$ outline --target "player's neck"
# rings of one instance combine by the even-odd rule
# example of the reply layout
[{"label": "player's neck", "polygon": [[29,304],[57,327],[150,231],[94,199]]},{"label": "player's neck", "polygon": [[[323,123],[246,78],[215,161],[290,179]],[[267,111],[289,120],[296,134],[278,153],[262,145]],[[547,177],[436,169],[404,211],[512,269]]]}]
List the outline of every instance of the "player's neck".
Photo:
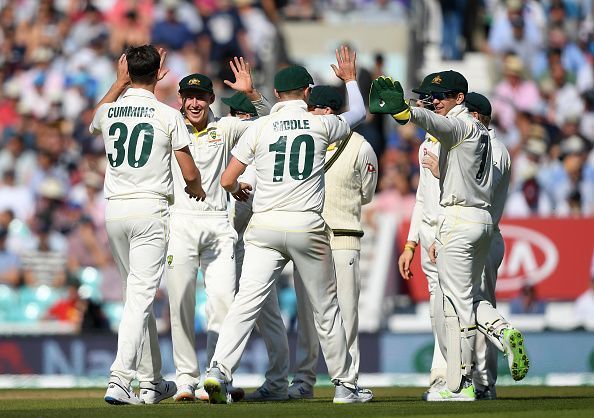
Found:
[{"label": "player's neck", "polygon": [[136,83],[132,82],[130,86],[131,88],[142,89],[146,90],[154,94],[156,85],[156,83],[152,84],[146,84]]}]

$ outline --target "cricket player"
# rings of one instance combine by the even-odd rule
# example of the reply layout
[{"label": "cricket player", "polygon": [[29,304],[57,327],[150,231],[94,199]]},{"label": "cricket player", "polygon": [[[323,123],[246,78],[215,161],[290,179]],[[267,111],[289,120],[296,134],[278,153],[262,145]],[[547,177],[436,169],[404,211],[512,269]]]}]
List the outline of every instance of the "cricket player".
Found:
[{"label": "cricket player", "polygon": [[[352,132],[348,137],[330,145],[326,151],[325,176],[325,197],[323,218],[333,231],[330,242],[337,282],[337,296],[347,338],[347,348],[353,361],[353,367],[357,376],[359,362],[358,333],[358,302],[360,290],[359,264],[360,238],[363,234],[360,222],[361,206],[370,202],[374,194],[377,181],[377,158],[372,148],[361,135]],[[291,387],[286,388],[287,374],[283,374],[283,366],[288,363],[288,349],[284,350],[279,341],[283,341],[286,330],[267,320],[279,311],[278,300],[270,298],[263,307],[262,312],[257,324],[268,349],[270,364],[266,374],[266,381],[254,392],[247,395],[244,399],[254,401],[271,401],[291,399],[312,399],[316,377],[316,368],[319,350],[319,340],[316,331],[313,310],[298,270],[294,268],[295,288],[297,299],[298,335],[295,374]],[[313,88],[308,99],[308,111],[315,115],[336,115],[343,105],[343,99],[334,87],[320,85]]]},{"label": "cricket player", "polygon": [[308,296],[313,306],[318,333],[331,378],[335,385],[334,403],[366,402],[372,398],[372,392],[358,388],[351,358],[346,347],[346,338],[336,296],[336,284],[331,257],[327,227],[321,215],[324,201],[324,181],[323,170],[326,149],[330,143],[345,138],[353,127],[365,118],[365,109],[356,81],[355,54],[343,46],[336,54],[339,67],[332,65],[336,75],[346,83],[351,110],[341,115],[314,115],[308,112],[306,103],[313,81],[306,69],[300,66],[292,66],[277,72],[274,80],[275,94],[280,101],[272,108],[270,116],[259,118],[245,133],[233,151],[233,157],[221,179],[221,186],[233,193],[241,187],[236,180],[249,164],[254,163],[257,177],[252,218],[245,234],[246,247],[244,264],[238,292],[223,326],[205,383],[212,404],[229,402],[227,387],[232,378],[232,372],[239,361],[255,322],[277,278],[288,261],[292,260],[300,273]]},{"label": "cricket player", "polygon": [[[171,155],[174,151],[184,184],[176,196],[180,198],[186,193],[200,200],[205,198],[200,173],[193,161],[189,148],[189,136],[179,112],[157,101],[154,95],[155,84],[167,72],[161,68],[164,56],[151,45],[130,48],[119,60],[117,79],[96,109],[90,128],[92,134],[103,134],[108,161],[104,191],[107,200],[106,213],[106,227],[112,252],[124,281],[125,304],[118,334],[118,348],[116,358],[111,368],[111,374],[104,400],[112,404],[157,403],[173,395],[176,390],[175,383],[163,380],[160,373],[161,360],[153,311],[153,301],[164,271],[169,231],[169,204],[173,203],[174,191],[171,169]],[[140,397],[134,393],[130,383],[136,377],[140,383]],[[129,84],[130,88],[118,99]]]},{"label": "cricket player", "polygon": [[[360,355],[358,341],[358,306],[360,290],[359,262],[360,256],[360,240],[363,235],[361,224],[361,206],[371,202],[377,183],[377,158],[370,144],[358,133],[352,132],[350,136],[330,145],[326,151],[325,176],[325,201],[322,216],[332,231],[330,243],[336,276],[338,302],[346,333],[347,347],[353,362],[353,367],[358,377]],[[295,369],[296,373],[287,391],[290,399],[305,399],[313,397],[313,387],[316,381],[316,370],[319,348],[312,307],[305,290],[302,278],[298,277],[295,281],[297,300],[298,333]],[[308,110],[315,115],[330,115],[338,113],[343,104],[342,98],[332,86],[315,86],[308,99]]]},{"label": "cricket player", "polygon": [[[425,134],[425,139],[419,148],[418,156],[420,169],[415,205],[411,219],[407,240],[398,261],[399,270],[402,277],[406,280],[413,278],[410,269],[416,250],[420,247],[421,255],[421,267],[427,278],[430,301],[430,319],[435,342],[430,375],[430,388],[422,395],[425,400],[430,392],[439,392],[445,387],[447,365],[437,340],[435,313],[436,290],[438,286],[437,267],[429,258],[429,248],[435,239],[435,229],[440,215],[443,215],[443,209],[439,203],[440,193],[438,175],[433,175],[431,166],[426,164],[439,156],[440,144],[438,140],[429,134]],[[432,102],[426,99],[430,96],[430,83],[438,73],[432,73],[425,77],[419,87],[412,91],[420,95],[418,103],[422,106],[432,109]]]},{"label": "cricket player", "polygon": [[[212,81],[204,74],[191,74],[179,81],[179,95],[181,110],[192,138],[190,149],[195,162],[201,171],[203,184],[207,192],[207,199],[199,202],[185,197],[177,199],[171,210],[171,241],[167,255],[166,275],[169,298],[174,363],[176,367],[176,382],[178,389],[174,399],[178,401],[194,401],[196,396],[207,401],[207,394],[199,386],[200,374],[195,349],[195,301],[197,273],[200,268],[204,277],[206,294],[207,342],[207,365],[210,362],[223,321],[234,298],[236,287],[234,252],[237,235],[230,222],[227,209],[228,194],[220,185],[220,177],[229,160],[231,149],[252,122],[233,117],[216,118],[209,107],[215,100]],[[260,115],[269,114],[270,106],[266,100],[253,86],[249,64],[241,57],[229,63],[236,79],[235,83],[225,80],[228,86],[242,93]],[[181,171],[174,165],[173,176],[176,193],[184,186]],[[250,186],[244,183],[237,193]]]},{"label": "cricket player", "polygon": [[[445,71],[437,74],[430,83],[431,94],[437,115],[421,108],[412,109],[404,102],[402,88],[399,83],[383,76],[373,81],[370,105],[371,112],[392,114],[396,121],[403,124],[411,120],[428,131],[440,141],[442,147],[439,158],[440,184],[440,203],[444,208],[445,216],[439,220],[436,235],[436,242],[430,249],[430,256],[437,260],[439,286],[437,290],[443,294],[442,303],[436,304],[437,309],[443,308],[444,324],[436,324],[439,343],[444,345],[447,362],[447,389],[427,398],[431,401],[473,401],[476,397],[472,381],[474,344],[476,335],[475,306],[483,299],[480,289],[480,279],[490,245],[493,226],[491,211],[493,196],[493,163],[490,136],[484,125],[473,118],[462,104],[466,95],[468,86],[466,79],[456,71]],[[522,356],[523,341],[521,335],[503,332],[504,345],[512,351],[507,354],[517,359]]]},{"label": "cricket player", "polygon": [[[494,233],[481,277],[480,292],[481,297],[474,305],[479,332],[475,348],[476,367],[473,374],[473,379],[477,400],[492,400],[496,399],[495,385],[497,376],[497,348],[508,358],[508,363],[512,377],[516,380],[522,380],[529,370],[529,360],[523,344],[523,337],[520,331],[512,327],[506,319],[502,317],[496,309],[495,289],[498,269],[501,264],[504,254],[504,243],[498,225],[502,215],[507,195],[511,172],[511,162],[509,154],[505,147],[495,136],[494,130],[489,129],[490,138],[493,151],[493,174],[494,196],[491,212],[494,224]],[[485,96],[472,92],[465,95],[465,105],[471,115],[482,123],[485,127],[489,128],[491,115],[491,104]],[[432,173],[439,179],[439,168],[432,158],[430,165]],[[517,343],[517,347],[512,347],[513,343]]]},{"label": "cricket player", "polygon": [[[475,349],[476,365],[473,377],[477,400],[496,400],[496,392],[495,385],[497,378],[497,350],[503,351],[507,358],[511,373],[514,380],[522,380],[529,370],[529,360],[525,349],[521,332],[510,325],[506,319],[502,317],[496,309],[496,303],[495,292],[498,269],[502,262],[505,250],[504,241],[499,228],[499,224],[508,194],[511,172],[511,161],[509,153],[503,143],[496,138],[494,129],[489,129],[493,158],[493,180],[494,194],[491,209],[491,213],[493,221],[493,235],[486,261],[481,277],[480,292],[482,297],[475,303],[476,319],[480,332],[477,336]],[[480,121],[485,127],[489,128],[492,108],[488,99],[481,94],[470,92],[465,96],[465,105],[472,116]]]},{"label": "cricket player", "polygon": [[473,307],[479,296],[480,277],[490,243],[493,228],[491,215],[489,211],[492,201],[493,167],[490,140],[487,129],[470,115],[463,104],[468,87],[467,81],[460,73],[453,71],[441,71],[431,81],[430,86],[435,112],[420,107],[410,108],[406,102],[399,82],[393,82],[390,78],[380,77],[373,81],[370,96],[370,112],[391,114],[398,123],[404,124],[411,121],[424,129],[441,143],[439,159],[440,177],[440,205],[444,206],[444,216],[438,220],[436,238],[437,263],[439,287],[443,293],[443,298],[437,300],[436,309],[443,309],[445,325],[435,324],[439,342],[445,342],[447,366],[447,389],[438,393],[438,398],[429,400],[476,400],[472,382],[473,354],[476,335],[475,313]]}]

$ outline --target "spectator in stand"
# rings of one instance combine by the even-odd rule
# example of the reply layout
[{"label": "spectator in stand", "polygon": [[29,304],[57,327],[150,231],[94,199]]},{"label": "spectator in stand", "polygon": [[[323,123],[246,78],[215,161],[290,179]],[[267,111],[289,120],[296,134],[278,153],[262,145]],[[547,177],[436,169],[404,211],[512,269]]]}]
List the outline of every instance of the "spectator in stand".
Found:
[{"label": "spectator in stand", "polygon": [[167,0],[162,3],[165,10],[165,16],[163,20],[159,20],[153,25],[151,33],[151,44],[160,45],[166,49],[176,51],[180,50],[188,43],[194,43],[196,36],[191,31],[186,24],[178,20],[176,10],[179,5],[178,0]]},{"label": "spectator in stand", "polygon": [[570,213],[570,206],[569,197],[573,194],[574,204],[577,196],[575,192],[579,192],[579,200],[581,204],[581,212],[583,216],[592,216],[594,213],[594,167],[587,160],[587,151],[585,140],[577,135],[564,139],[561,143],[561,160],[554,163],[542,174],[542,178],[546,180],[545,187],[554,200],[555,212],[557,216],[568,216]]},{"label": "spectator in stand", "polygon": [[11,169],[7,169],[2,175],[2,180],[0,183],[0,210],[4,210],[9,209],[14,212],[19,219],[26,221],[33,215],[34,209],[34,202],[31,190],[24,186],[16,184],[15,179],[15,172]]},{"label": "spectator in stand", "polygon": [[464,48],[462,44],[463,18],[467,0],[439,0],[443,19],[442,28],[442,39],[441,48],[443,60],[462,60]]},{"label": "spectator in stand", "polygon": [[112,27],[110,31],[109,45],[109,49],[112,55],[116,55],[120,54],[129,46],[136,46],[148,44],[151,38],[151,27],[149,21],[142,18],[139,11],[135,8],[131,8],[126,10],[121,19],[117,19],[112,23]]},{"label": "spectator in stand", "polygon": [[541,315],[545,313],[545,302],[538,300],[537,293],[535,287],[529,284],[525,284],[522,288],[520,294],[510,302],[510,314],[539,314]]},{"label": "spectator in stand", "polygon": [[6,241],[8,234],[8,230],[2,225],[0,225],[0,285],[7,285],[12,287],[16,287],[20,284],[21,276],[21,263],[19,257],[6,248]]},{"label": "spectator in stand", "polygon": [[57,231],[53,230],[50,223],[42,219],[38,219],[38,224],[35,230],[35,236],[36,244],[33,250],[25,251],[21,257],[25,285],[33,287],[43,285],[58,288],[63,287],[66,283],[67,275],[66,266],[66,253],[64,245],[64,239]]},{"label": "spectator in stand", "polygon": [[588,65],[586,58],[578,46],[573,42],[568,40],[567,35],[562,27],[557,26],[550,29],[548,36],[548,43],[546,51],[542,51],[539,55],[533,62],[533,66],[535,78],[540,78],[546,73],[548,65],[547,54],[551,51],[560,51],[560,61],[563,67],[574,79],[580,77],[583,71],[591,70],[591,66]]},{"label": "spectator in stand", "polygon": [[100,36],[107,35],[109,30],[101,12],[92,4],[88,4],[82,15],[76,18],[72,25],[64,42],[64,51],[69,54],[76,54],[81,49],[89,45],[90,42]]},{"label": "spectator in stand", "polygon": [[550,68],[550,77],[553,83],[553,93],[549,100],[549,122],[553,123],[560,126],[564,123],[565,119],[580,115],[583,111],[583,104],[579,93],[576,87],[569,82],[565,68],[559,63],[553,63]]},{"label": "spectator in stand", "polygon": [[493,108],[493,117],[496,121],[497,126],[502,130],[504,135],[512,129],[515,119],[518,110],[530,111],[538,107],[540,100],[541,100],[537,85],[532,81],[525,78],[525,72],[523,63],[516,55],[508,55],[504,61],[504,72],[505,78],[495,86],[492,102]]},{"label": "spectator in stand", "polygon": [[519,57],[523,63],[525,68],[530,68],[534,58],[541,48],[543,43],[542,34],[537,17],[526,8],[522,1],[514,0],[504,2],[506,7],[495,14],[488,37],[488,51],[498,56],[503,56],[511,52]]},{"label": "spectator in stand", "polygon": [[505,216],[512,218],[520,218],[547,217],[551,215],[553,211],[553,207],[550,199],[547,194],[543,190],[536,176],[536,172],[525,174],[525,178],[520,185],[520,189],[509,194],[505,208]]},{"label": "spectator in stand", "polygon": [[24,139],[21,135],[15,134],[9,138],[0,151],[0,176],[2,176],[5,171],[14,170],[15,176],[15,183],[18,185],[22,185],[27,184],[32,174],[32,172],[36,164],[36,159],[35,152],[26,149]]}]

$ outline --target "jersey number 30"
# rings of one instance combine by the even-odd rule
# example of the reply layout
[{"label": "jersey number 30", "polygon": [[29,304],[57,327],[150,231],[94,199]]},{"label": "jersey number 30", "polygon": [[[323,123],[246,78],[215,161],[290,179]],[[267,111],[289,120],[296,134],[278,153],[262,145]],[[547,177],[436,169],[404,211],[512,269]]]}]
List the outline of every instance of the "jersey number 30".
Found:
[{"label": "jersey number 30", "polygon": [[[292,178],[296,180],[305,180],[311,175],[313,167],[313,161],[315,149],[314,140],[311,135],[303,134],[296,137],[292,143],[289,156],[289,173]],[[279,182],[283,181],[287,143],[287,136],[283,135],[274,143],[269,145],[269,152],[276,152],[275,160],[275,164],[273,176],[273,182]],[[299,164],[301,156],[302,144],[305,144],[304,163],[300,170]]]},{"label": "jersey number 30", "polygon": [[[147,123],[140,123],[134,126],[130,135],[126,151],[126,143],[128,139],[128,129],[126,125],[120,122],[116,122],[110,126],[109,134],[112,138],[118,131],[118,137],[114,144],[114,153],[108,153],[109,164],[113,167],[119,167],[123,163],[127,152],[127,159],[129,167],[138,168],[143,167],[147,162],[152,149],[154,134],[154,130],[153,126]],[[141,134],[145,134],[140,154],[137,159],[137,150],[138,140]]]}]

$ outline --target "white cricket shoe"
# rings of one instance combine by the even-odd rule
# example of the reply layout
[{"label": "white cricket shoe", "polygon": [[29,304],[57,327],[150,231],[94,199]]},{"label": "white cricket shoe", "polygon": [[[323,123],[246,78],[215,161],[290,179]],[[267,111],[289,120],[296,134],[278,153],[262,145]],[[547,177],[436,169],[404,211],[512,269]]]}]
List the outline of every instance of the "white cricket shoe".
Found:
[{"label": "white cricket shoe", "polygon": [[263,386],[258,388],[253,392],[245,395],[244,400],[247,401],[257,401],[261,402],[272,401],[285,401],[289,399],[287,392],[281,393],[283,392],[272,392],[267,388]]},{"label": "white cricket shoe", "polygon": [[185,384],[187,385],[182,385],[177,388],[177,391],[174,396],[174,401],[179,402],[194,402],[196,399],[194,386],[189,384]]},{"label": "white cricket shoe", "polygon": [[429,393],[426,400],[432,402],[455,401],[475,401],[476,397],[474,389],[474,386],[471,385],[464,388],[457,392],[453,392],[446,388],[438,392],[433,392]]},{"label": "white cricket shoe", "polygon": [[364,403],[369,401],[373,398],[373,394],[371,390],[361,388],[357,386],[347,386],[343,383],[339,383],[339,384],[335,386],[335,395],[333,399],[333,403],[339,404],[360,403]]},{"label": "white cricket shoe", "polygon": [[291,399],[312,399],[314,395],[313,387],[307,383],[300,380],[294,380],[288,389],[288,397]]},{"label": "white cricket shoe", "polygon": [[111,375],[104,398],[107,403],[114,405],[137,405],[143,403],[134,392],[130,384],[126,384],[117,376]]},{"label": "white cricket shoe", "polygon": [[156,404],[160,402],[165,399],[169,398],[175,395],[177,390],[176,384],[172,381],[162,380],[158,382],[140,382],[140,399],[143,403],[148,404]]},{"label": "white cricket shoe", "polygon": [[195,397],[200,400],[203,401],[209,401],[209,396],[205,389],[204,390],[204,386],[199,386],[195,391]]},{"label": "white cricket shoe", "polygon": [[436,377],[438,378],[434,379],[427,391],[423,392],[422,399],[426,401],[428,400],[429,394],[433,393],[437,393],[445,389],[447,389],[447,384],[445,379],[441,377]]},{"label": "white cricket shoe", "polygon": [[208,369],[204,384],[204,388],[209,396],[209,402],[212,404],[229,404],[233,402],[230,394],[227,389],[228,384],[225,376],[216,365]]}]

